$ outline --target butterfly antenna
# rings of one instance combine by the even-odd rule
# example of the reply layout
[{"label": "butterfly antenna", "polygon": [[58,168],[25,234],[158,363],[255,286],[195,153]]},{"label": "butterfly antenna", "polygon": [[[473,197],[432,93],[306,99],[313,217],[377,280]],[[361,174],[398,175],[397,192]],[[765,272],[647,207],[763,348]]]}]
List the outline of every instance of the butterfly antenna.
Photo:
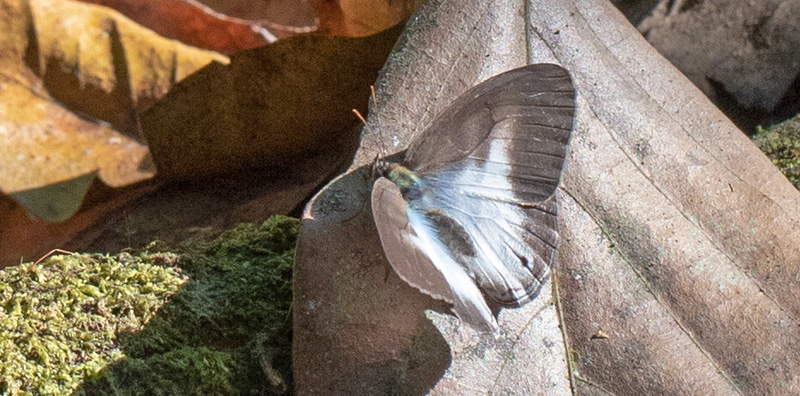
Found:
[{"label": "butterfly antenna", "polygon": [[[369,133],[374,135],[374,132],[366,121],[365,119],[357,109],[352,109],[353,112],[356,116],[362,123]],[[376,174],[376,170],[378,166],[379,159],[381,154],[377,153],[375,158],[373,162],[373,174]]]},{"label": "butterfly antenna", "polygon": [[368,132],[373,133],[372,129],[366,121],[365,119],[357,109],[352,109],[353,112],[356,116],[363,124],[366,128],[367,128]]},{"label": "butterfly antenna", "polygon": [[[382,131],[382,126],[380,118],[378,115],[378,105],[374,86],[370,86],[372,100],[373,102],[373,109],[375,112],[378,126],[377,137],[380,142],[381,152],[377,153],[373,162],[373,175],[381,174],[380,169],[384,166],[380,158],[388,154],[388,150],[385,145],[384,137]],[[352,109],[355,114],[364,125],[367,130],[370,134],[375,135],[375,131],[372,129],[357,109]]]},{"label": "butterfly antenna", "polygon": [[365,119],[357,109],[351,109],[354,113],[359,119],[370,134],[374,135],[375,132],[374,132]]}]

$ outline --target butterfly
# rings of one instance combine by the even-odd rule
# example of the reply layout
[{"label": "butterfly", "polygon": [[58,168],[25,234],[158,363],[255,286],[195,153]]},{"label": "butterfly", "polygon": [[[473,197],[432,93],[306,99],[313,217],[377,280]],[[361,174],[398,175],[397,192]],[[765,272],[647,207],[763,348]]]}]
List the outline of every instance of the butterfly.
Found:
[{"label": "butterfly", "polygon": [[473,87],[448,106],[409,146],[401,164],[378,160],[375,166],[377,175],[371,197],[372,213],[384,252],[394,271],[407,283],[432,297],[449,303],[458,318],[482,333],[496,333],[498,325],[490,306],[518,307],[534,299],[548,278],[555,259],[558,236],[555,192],[559,182],[571,134],[575,109],[575,92],[568,72],[560,66],[551,64],[533,64],[499,74]]}]

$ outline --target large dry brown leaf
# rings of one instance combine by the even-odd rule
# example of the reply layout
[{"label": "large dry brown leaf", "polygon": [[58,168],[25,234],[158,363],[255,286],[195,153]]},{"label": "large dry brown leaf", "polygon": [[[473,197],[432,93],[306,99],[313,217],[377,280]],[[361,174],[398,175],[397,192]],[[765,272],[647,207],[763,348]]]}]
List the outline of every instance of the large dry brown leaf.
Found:
[{"label": "large dry brown leaf", "polygon": [[504,2],[431,2],[414,17],[379,80],[379,114],[387,142],[379,145],[374,134],[367,136],[355,161],[357,170],[335,181],[319,194],[306,209],[295,265],[295,326],[294,363],[297,394],[425,394],[475,394],[492,389],[498,393],[527,394],[567,392],[569,386],[565,351],[549,289],[544,291],[540,298],[520,309],[501,312],[501,338],[496,343],[483,340],[474,332],[447,317],[436,316],[435,323],[447,333],[444,339],[423,313],[424,309],[443,307],[404,283],[391,270],[384,259],[369,209],[369,165],[381,148],[394,142],[401,147],[457,95],[491,75],[526,63],[525,22],[519,4]]},{"label": "large dry brown leaf", "polygon": [[[638,391],[653,394],[796,394],[800,389],[797,316],[800,311],[797,287],[799,250],[797,243],[800,196],[756,146],[625,23],[605,7],[590,7],[581,2],[577,7],[582,16],[567,33],[561,32],[555,54],[572,72],[581,93],[579,106],[591,113],[582,118],[585,132],[577,135],[564,183],[564,217],[560,292],[564,299],[565,325],[572,350],[576,351],[575,368],[592,385],[618,395]],[[573,8],[566,5],[561,9],[546,9],[533,15],[537,33],[557,29],[550,21]],[[590,340],[595,327],[609,334],[607,341]]]},{"label": "large dry brown leaf", "polygon": [[657,53],[609,2],[558,0],[519,2],[433,1],[417,15],[382,75],[379,96],[384,133],[404,146],[445,104],[479,80],[526,62],[559,62],[571,72],[578,94],[578,112],[568,165],[559,195],[562,238],[553,299],[546,291],[528,307],[500,312],[501,338],[496,342],[481,340],[451,317],[434,316],[442,338],[421,311],[438,306],[396,277],[385,262],[369,212],[367,165],[380,147],[373,135],[363,142],[353,172],[333,181],[307,207],[295,265],[295,382],[299,394],[545,394],[628,395],[651,394],[797,394],[800,390],[799,269],[800,195],[759,150],[691,83]]}]

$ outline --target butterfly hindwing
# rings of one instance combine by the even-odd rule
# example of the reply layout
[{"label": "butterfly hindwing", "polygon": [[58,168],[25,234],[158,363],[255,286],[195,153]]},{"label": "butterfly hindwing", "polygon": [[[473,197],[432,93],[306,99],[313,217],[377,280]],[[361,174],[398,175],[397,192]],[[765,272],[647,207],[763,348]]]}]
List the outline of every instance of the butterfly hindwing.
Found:
[{"label": "butterfly hindwing", "polygon": [[[425,180],[441,193],[431,201],[445,214],[459,222],[470,236],[476,252],[476,258],[462,260],[474,280],[489,298],[504,306],[518,306],[527,302],[535,296],[549,275],[550,266],[555,257],[557,238],[556,206],[552,199],[541,202],[536,206],[521,206],[513,201],[510,196],[502,196],[496,191],[486,195],[484,187],[471,191],[468,186],[448,181],[443,182],[434,177]],[[466,170],[461,173],[461,178],[480,178],[479,172]]]},{"label": "butterfly hindwing", "polygon": [[453,304],[453,309],[462,321],[472,324],[482,331],[489,332],[496,330],[497,325],[479,290],[462,267],[443,255],[442,246],[436,246],[435,238],[430,233],[433,227],[425,223],[425,214],[412,211],[402,196],[398,187],[386,178],[379,178],[374,185],[371,199],[373,215],[385,253],[394,270],[404,281],[434,298]]}]

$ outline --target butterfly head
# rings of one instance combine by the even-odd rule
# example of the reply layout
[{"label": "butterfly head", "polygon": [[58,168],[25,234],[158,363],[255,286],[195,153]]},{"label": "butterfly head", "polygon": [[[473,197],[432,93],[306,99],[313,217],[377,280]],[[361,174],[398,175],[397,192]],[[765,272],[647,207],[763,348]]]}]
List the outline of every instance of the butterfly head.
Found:
[{"label": "butterfly head", "polygon": [[372,165],[372,172],[374,177],[384,177],[394,182],[399,185],[396,181],[407,179],[410,183],[411,179],[417,179],[409,169],[391,160],[378,154],[375,158]]},{"label": "butterfly head", "polygon": [[381,154],[376,154],[375,158],[372,164],[371,175],[373,179],[377,179],[379,177],[383,177],[387,171],[389,163],[385,158],[381,157]]}]

